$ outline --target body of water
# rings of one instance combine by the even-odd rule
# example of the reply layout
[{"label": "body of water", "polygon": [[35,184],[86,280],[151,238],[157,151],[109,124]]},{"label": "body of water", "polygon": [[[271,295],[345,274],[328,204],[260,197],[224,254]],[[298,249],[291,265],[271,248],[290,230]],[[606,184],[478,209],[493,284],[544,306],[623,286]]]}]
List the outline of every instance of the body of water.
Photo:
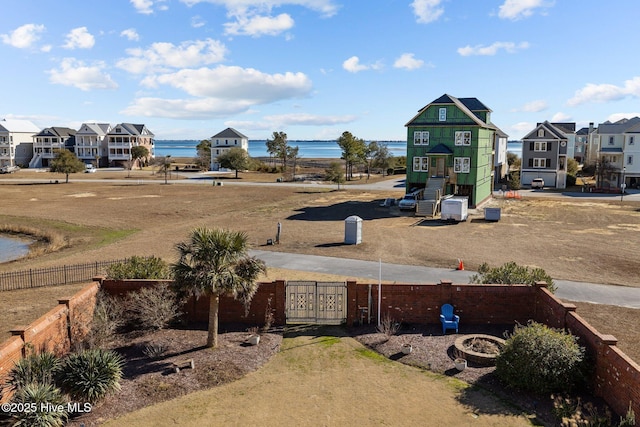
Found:
[{"label": "body of water", "polygon": [[[288,145],[292,147],[299,147],[299,157],[308,159],[315,158],[340,158],[342,151],[336,141],[288,141]],[[189,140],[184,141],[176,140],[155,140],[155,156],[160,157],[170,155],[173,157],[184,157],[191,158],[196,157],[196,146],[201,141]],[[249,140],[249,155],[252,157],[269,157],[266,147],[266,140]],[[380,141],[387,144],[390,154],[397,157],[406,155],[406,141]]]},{"label": "body of water", "polygon": [[519,141],[515,142],[509,141],[507,144],[507,152],[515,154],[520,158],[522,158],[522,143]]},{"label": "body of water", "polygon": [[29,246],[33,241],[25,239],[21,239],[10,237],[4,237],[0,236],[0,263],[7,262],[12,260],[17,259],[28,254],[29,250]]},{"label": "body of water", "polygon": [[[341,149],[335,141],[288,141],[290,147],[299,146],[299,157],[308,159],[315,158],[341,158]],[[155,154],[158,158],[164,156],[193,158],[197,156],[196,147],[200,141],[192,140],[157,140],[155,143]],[[266,148],[266,140],[249,140],[249,153],[251,157],[269,157]],[[383,141],[387,146],[391,154],[396,157],[406,156],[406,141]],[[522,157],[522,144],[519,142],[508,142],[507,151]]]}]

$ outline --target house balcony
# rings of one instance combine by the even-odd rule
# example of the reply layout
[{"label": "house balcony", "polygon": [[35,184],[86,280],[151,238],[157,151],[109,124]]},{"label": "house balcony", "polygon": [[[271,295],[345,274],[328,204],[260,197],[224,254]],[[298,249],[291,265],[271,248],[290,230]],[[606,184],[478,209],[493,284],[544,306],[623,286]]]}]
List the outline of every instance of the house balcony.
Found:
[{"label": "house balcony", "polygon": [[115,153],[110,153],[108,157],[111,162],[111,160],[122,161],[126,161],[131,160],[131,155],[129,154],[119,153],[113,154]]}]

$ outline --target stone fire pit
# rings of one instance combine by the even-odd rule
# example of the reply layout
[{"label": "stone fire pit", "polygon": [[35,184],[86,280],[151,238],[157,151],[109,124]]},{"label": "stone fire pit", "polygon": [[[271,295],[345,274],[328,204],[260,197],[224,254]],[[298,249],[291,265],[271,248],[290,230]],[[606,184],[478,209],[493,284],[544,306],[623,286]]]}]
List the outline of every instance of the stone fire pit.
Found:
[{"label": "stone fire pit", "polygon": [[491,366],[495,365],[495,359],[500,350],[505,345],[505,340],[491,335],[481,334],[464,335],[456,339],[455,344],[455,353],[456,357],[466,359],[468,363],[483,366]]}]

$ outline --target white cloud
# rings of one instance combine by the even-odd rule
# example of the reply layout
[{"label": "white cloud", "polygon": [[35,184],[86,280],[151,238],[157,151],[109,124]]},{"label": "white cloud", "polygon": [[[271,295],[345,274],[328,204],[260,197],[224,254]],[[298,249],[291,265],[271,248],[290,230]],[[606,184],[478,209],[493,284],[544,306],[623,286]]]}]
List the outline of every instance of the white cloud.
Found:
[{"label": "white cloud", "polygon": [[63,47],[67,49],[89,49],[93,47],[95,43],[95,39],[93,35],[89,33],[87,27],[79,27],[71,30],[66,36],[66,42]]},{"label": "white cloud", "polygon": [[589,84],[575,92],[575,96],[567,101],[568,106],[575,106],[586,103],[599,103],[620,100],[627,97],[640,97],[640,76],[636,76],[631,79],[624,82],[624,86],[618,86],[611,84]]},{"label": "white cloud", "polygon": [[140,48],[128,49],[127,52],[130,56],[127,58],[117,61],[116,66],[131,73],[140,74],[161,71],[166,71],[170,69],[193,67],[215,63],[222,61],[227,51],[225,46],[220,42],[210,39],[204,40],[192,41],[186,41],[177,46],[171,43],[160,42],[154,43],[149,47],[145,49]]},{"label": "white cloud", "polygon": [[65,58],[61,61],[59,69],[53,69],[48,71],[51,83],[75,87],[84,91],[88,91],[94,89],[115,89],[119,86],[111,79],[110,74],[104,73],[105,64],[102,62],[96,62],[92,65],[87,65],[82,61],[72,58]]},{"label": "white cloud", "polygon": [[469,56],[473,55],[484,56],[491,56],[496,55],[501,49],[509,53],[516,53],[517,51],[529,48],[529,42],[522,42],[518,44],[511,42],[496,42],[488,46],[479,45],[473,46],[468,45],[457,49],[458,54],[462,56]]},{"label": "white cloud", "polygon": [[124,109],[120,113],[133,116],[160,117],[178,119],[205,119],[217,117],[223,117],[245,111],[251,106],[250,102],[243,100],[236,100],[209,98],[183,99],[167,99],[148,97],[143,97],[135,100],[133,104]]},{"label": "white cloud", "polygon": [[530,102],[523,105],[522,107],[514,109],[511,111],[518,112],[522,111],[525,112],[540,112],[545,110],[549,107],[548,106],[547,102],[543,100],[535,100]]},{"label": "white cloud", "polygon": [[306,75],[300,73],[266,74],[254,69],[246,69],[239,67],[218,66],[214,69],[205,68],[195,69],[185,69],[174,73],[147,77],[142,84],[151,87],[166,85],[181,90],[194,97],[189,99],[167,99],[147,97],[137,99],[123,111],[124,114],[133,115],[153,116],[184,119],[221,117],[250,111],[255,106],[292,98],[307,97],[312,88],[311,82]]},{"label": "white cloud", "polygon": [[4,34],[0,35],[2,39],[3,43],[10,45],[16,48],[29,48],[40,39],[40,34],[45,31],[45,25],[30,24],[26,24],[19,27],[9,34]]},{"label": "white cloud", "polygon": [[234,66],[219,66],[215,68],[184,69],[174,73],[160,75],[146,78],[142,83],[149,87],[156,87],[160,85],[166,85],[180,89],[193,96],[200,97],[244,101],[252,104],[269,103],[284,99],[308,96],[312,86],[310,79],[302,73],[267,74],[254,69]]},{"label": "white cloud", "polygon": [[191,26],[194,28],[199,28],[205,25],[207,23],[206,22],[201,16],[197,15],[191,18]]},{"label": "white cloud", "polygon": [[237,16],[237,21],[224,24],[225,28],[225,34],[230,35],[248,35],[254,37],[258,37],[264,35],[269,35],[274,36],[290,29],[294,26],[294,21],[289,14],[284,13],[275,17],[267,16],[253,16],[241,15]]},{"label": "white cloud", "polygon": [[154,5],[156,10],[166,10],[169,8],[163,3],[167,0],[130,0],[130,4],[131,3],[138,13],[145,14],[153,14],[155,10],[154,9]]},{"label": "white cloud", "polygon": [[421,68],[425,65],[424,61],[415,58],[413,53],[404,53],[395,61],[393,66],[396,68],[401,68],[409,70],[413,70]]},{"label": "white cloud", "polygon": [[373,69],[373,70],[377,70],[382,68],[382,64],[379,62],[372,64],[367,65],[361,64],[359,58],[356,56],[352,56],[343,62],[343,68],[347,71],[352,73],[356,73],[362,71]]},{"label": "white cloud", "polygon": [[556,123],[559,122],[568,122],[572,120],[571,116],[562,112],[557,112],[552,116],[551,121]]},{"label": "white cloud", "polygon": [[630,119],[636,117],[640,117],[640,112],[633,112],[629,113],[614,113],[610,115],[607,119],[609,121],[613,123],[614,123],[622,119]]},{"label": "white cloud", "polygon": [[524,134],[530,131],[536,127],[536,123],[528,122],[519,122],[509,127],[518,134]]},{"label": "white cloud", "polygon": [[274,8],[289,5],[301,6],[321,13],[325,16],[329,17],[335,15],[339,7],[335,4],[334,0],[179,0],[183,3],[189,6],[201,3],[208,3],[225,7],[229,12],[230,16],[245,12],[259,11],[268,12]]},{"label": "white cloud", "polygon": [[440,6],[443,0],[414,0],[411,5],[417,18],[417,22],[422,23],[429,23],[437,20],[444,12],[444,8]]},{"label": "white cloud", "polygon": [[499,17],[503,19],[517,20],[531,16],[536,8],[544,8],[551,7],[553,3],[546,0],[507,0],[499,7]]},{"label": "white cloud", "polygon": [[120,34],[120,36],[125,37],[129,40],[132,41],[137,41],[140,39],[139,35],[135,29],[133,28],[128,28],[130,29],[123,30]]}]

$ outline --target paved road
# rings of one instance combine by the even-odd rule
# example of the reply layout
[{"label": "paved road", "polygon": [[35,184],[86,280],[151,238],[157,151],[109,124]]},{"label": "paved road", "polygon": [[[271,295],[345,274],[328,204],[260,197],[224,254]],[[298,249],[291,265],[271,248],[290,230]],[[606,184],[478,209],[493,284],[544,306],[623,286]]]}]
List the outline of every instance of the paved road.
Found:
[{"label": "paved road", "polygon": [[[475,273],[471,271],[393,264],[376,262],[329,257],[257,250],[252,250],[251,254],[265,261],[267,266],[286,269],[369,278],[377,284],[381,270],[381,277],[383,281],[394,281],[400,283],[436,283],[443,279],[451,280],[455,283],[468,283],[470,276]],[[620,306],[640,309],[640,289],[636,288],[560,280],[555,280],[557,288],[555,295],[563,300],[586,302]]]}]

